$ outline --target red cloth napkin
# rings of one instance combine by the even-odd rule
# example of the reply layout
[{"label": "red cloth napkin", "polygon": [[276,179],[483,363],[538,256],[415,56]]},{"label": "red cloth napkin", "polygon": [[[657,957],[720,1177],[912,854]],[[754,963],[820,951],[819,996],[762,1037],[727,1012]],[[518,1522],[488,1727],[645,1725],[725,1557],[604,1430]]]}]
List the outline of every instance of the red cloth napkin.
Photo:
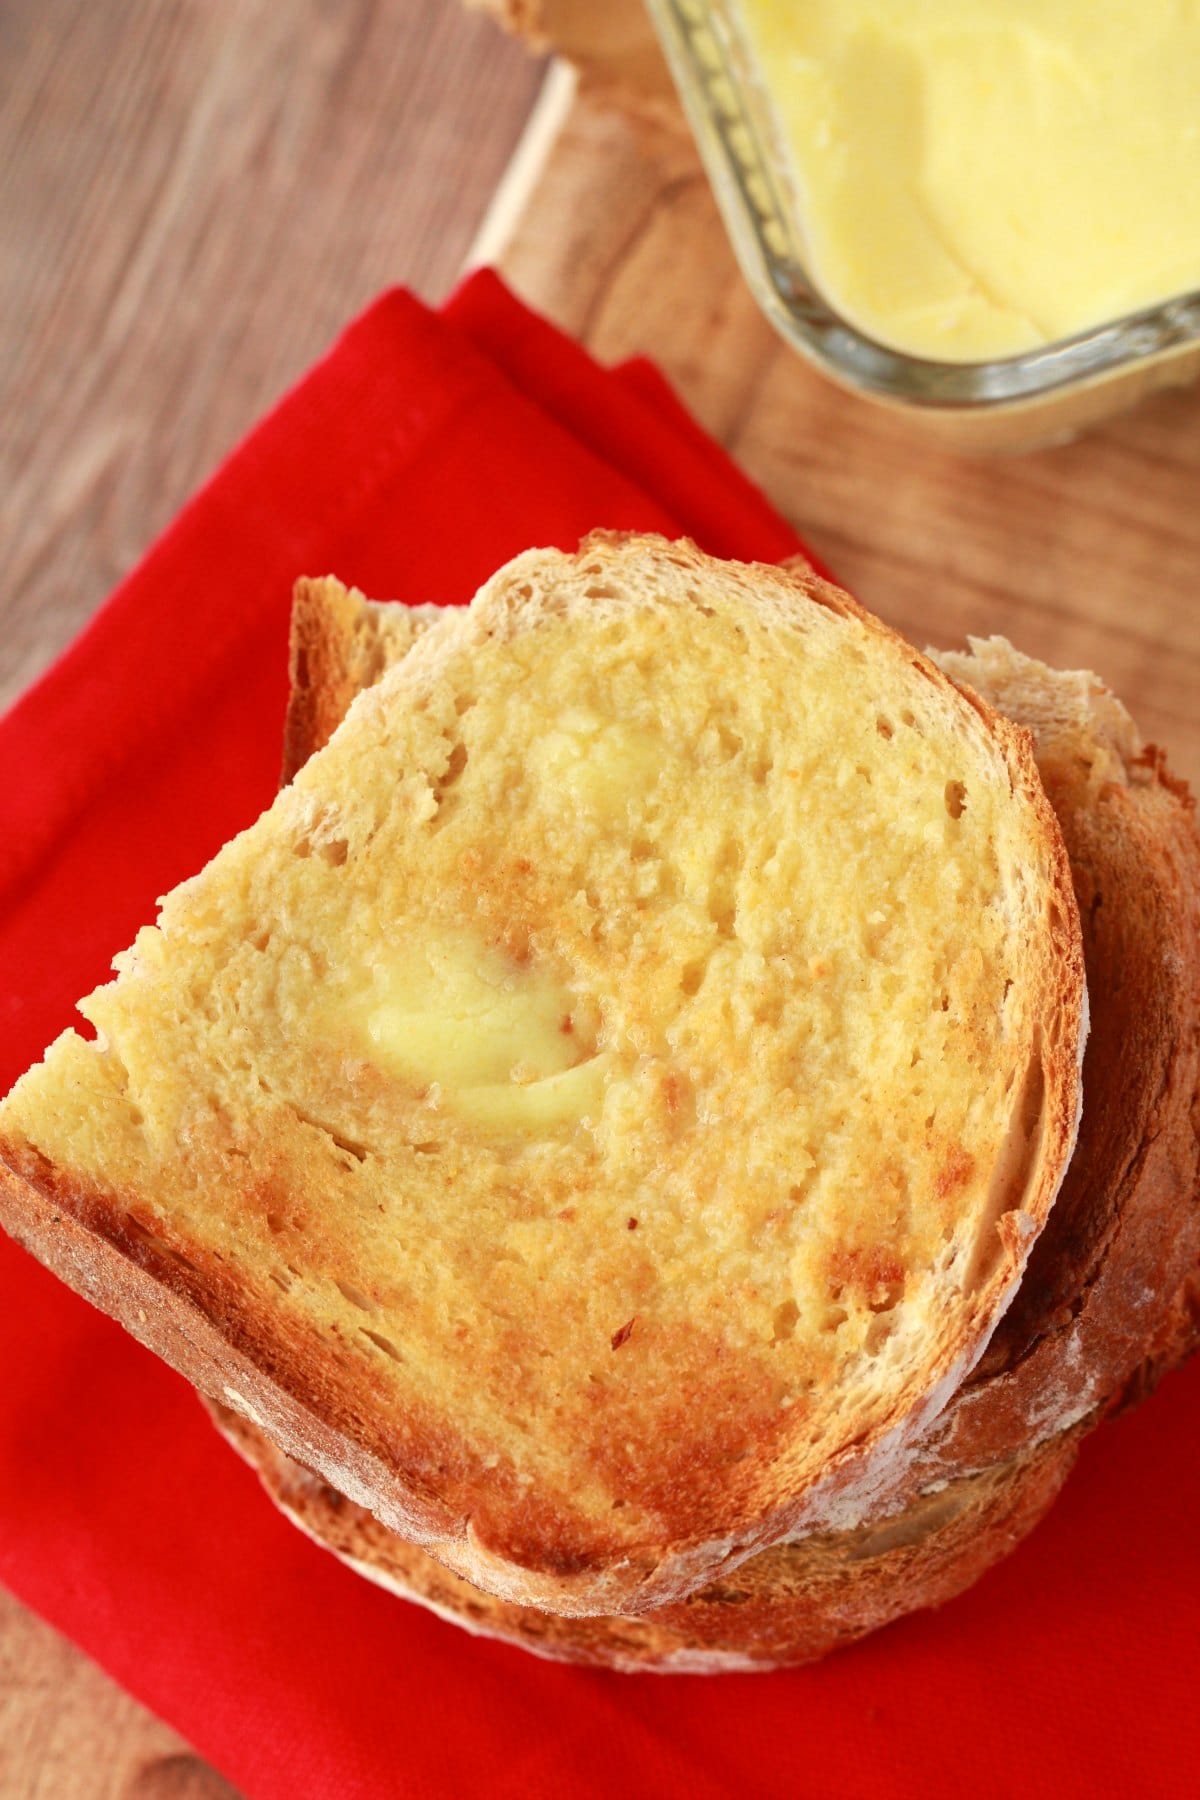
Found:
[{"label": "red cloth napkin", "polygon": [[[209,1425],[187,1386],[5,1240],[0,1243],[0,1578],[185,1735],[252,1800],[348,1800],[368,1796],[706,1796],[1195,1794],[1200,1778],[1196,1713],[1200,1368],[1172,1379],[1154,1403],[1095,1438],[1051,1518],[1014,1557],[941,1614],[916,1617],[812,1670],[765,1676],[634,1678],[561,1668],[468,1635],[361,1582],[285,1523]],[[794,535],[693,423],[646,363],[606,373],[483,274],[470,281],[439,317],[402,292],[382,298],[231,458],[51,673],[0,723],[0,950],[4,1020],[0,1088],[36,1057],[169,888],[270,801],[279,763],[289,589],[296,574],[334,572],[375,594],[460,602],[505,557],[533,543],[571,545],[593,525],[686,531],[714,552],[778,559],[797,548]]]}]

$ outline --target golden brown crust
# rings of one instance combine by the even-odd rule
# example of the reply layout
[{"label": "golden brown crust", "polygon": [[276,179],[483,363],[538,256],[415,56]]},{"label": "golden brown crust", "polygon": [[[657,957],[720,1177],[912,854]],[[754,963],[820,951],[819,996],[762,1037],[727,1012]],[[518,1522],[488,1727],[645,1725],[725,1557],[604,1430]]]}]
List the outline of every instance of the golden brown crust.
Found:
[{"label": "golden brown crust", "polygon": [[224,1407],[209,1408],[218,1427],[257,1472],[272,1500],[304,1531],[363,1575],[467,1628],[556,1660],[610,1667],[624,1672],[711,1673],[733,1670],[757,1671],[809,1663],[910,1612],[948,1602],[1017,1546],[1048,1510],[1075,1461],[1078,1433],[1068,1433],[1009,1463],[958,1482],[913,1504],[901,1515],[871,1526],[775,1546],[689,1598],[637,1616],[564,1618],[487,1595],[384,1527],[309,1470],[283,1455],[260,1431]]},{"label": "golden brown crust", "polygon": [[453,1527],[447,1509],[407,1488],[398,1494],[385,1462],[329,1423],[330,1410],[342,1400],[323,1387],[329,1371],[305,1358],[300,1347],[287,1357],[266,1341],[243,1336],[241,1322],[244,1316],[212,1267],[202,1268],[185,1252],[158,1235],[132,1228],[131,1218],[108,1196],[69,1184],[44,1169],[35,1180],[24,1147],[0,1139],[0,1214],[7,1232],[60,1279],[124,1325],[134,1337],[179,1372],[203,1394],[252,1416],[288,1454],[302,1461],[321,1463],[344,1493],[383,1510],[391,1528],[419,1539],[437,1537]]}]

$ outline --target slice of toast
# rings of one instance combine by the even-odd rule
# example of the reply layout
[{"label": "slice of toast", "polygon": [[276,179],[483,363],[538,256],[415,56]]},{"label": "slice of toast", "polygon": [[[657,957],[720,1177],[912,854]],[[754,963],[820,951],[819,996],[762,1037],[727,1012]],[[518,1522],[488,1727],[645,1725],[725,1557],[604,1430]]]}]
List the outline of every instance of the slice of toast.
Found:
[{"label": "slice of toast", "polygon": [[533,551],[497,574],[467,610],[434,621],[257,823],[169,898],[108,986],[83,1003],[97,1040],[66,1033],[0,1108],[4,1222],[42,1257],[338,1489],[481,1586],[564,1613],[638,1610],[683,1596],[790,1530],[829,1473],[867,1489],[941,1408],[984,1347],[1055,1197],[1077,1126],[1083,990],[1079,927],[1065,854],[1025,736],[837,591],[805,575],[713,562],[688,545],[595,536],[573,557]]},{"label": "slice of toast", "polygon": [[[972,642],[970,652],[930,652],[947,674],[1033,733],[1038,767],[1063,831],[1081,912],[1090,1002],[1090,1031],[1083,1070],[1087,1105],[1071,1167],[1015,1297],[976,1370],[888,1491],[881,1491],[869,1510],[878,1517],[934,1481],[977,1472],[1080,1420],[1113,1410],[1184,1359],[1197,1341],[1196,1309],[1187,1305],[1188,1283],[1200,1265],[1200,1139],[1191,1110],[1200,1085],[1200,844],[1194,801],[1157,749],[1145,746],[1125,706],[1089,671],[1055,671],[996,637]],[[293,691],[288,723],[295,768],[328,740],[358,687],[403,658],[437,609],[371,603],[333,583],[299,583],[292,620]],[[298,686],[305,668],[321,668],[326,690],[318,705]]]},{"label": "slice of toast", "polygon": [[1055,671],[994,638],[973,641],[970,653],[938,653],[942,668],[1033,731],[1042,778],[1063,828],[1082,918],[1092,1020],[1083,1073],[1087,1105],[1077,1149],[1046,1230],[1035,1247],[1017,1295],[979,1365],[905,1471],[905,1493],[940,1479],[980,1469],[1082,1419],[1094,1420],[1141,1396],[1196,1347],[1198,1326],[1195,1285],[1200,1256],[1200,842],[1193,799],[1156,747],[1144,745],[1126,709],[1093,674]]},{"label": "slice of toast", "polygon": [[[940,1604],[1013,1548],[1045,1512],[1073,1463],[1080,1434],[1115,1407],[1138,1397],[1194,1348],[1200,1328],[1200,1179],[1190,1101],[1198,1086],[1200,840],[1191,799],[1156,752],[1146,752],[1126,711],[1091,674],[1052,671],[995,638],[938,658],[949,672],[1034,731],[1039,766],[1064,830],[1083,913],[1093,1024],[1085,1064],[1088,1106],[1068,1176],[1012,1305],[976,1374],[930,1434],[889,1514],[867,1524],[782,1545],[743,1564],[736,1578],[636,1620],[564,1620],[488,1597],[399,1539],[232,1415],[217,1420],[294,1522],[361,1572],[473,1629],[552,1656],[628,1669],[712,1669],[803,1663],[917,1607]],[[305,646],[319,641],[335,692],[349,693],[357,641],[371,635],[375,676],[410,649],[414,630],[402,606],[374,606],[329,584],[300,584],[293,613],[293,669],[306,666]],[[326,740],[294,735],[300,760]],[[1145,1006],[1148,1034],[1129,1015],[1132,1003]],[[327,736],[340,717],[333,707],[322,712]],[[1130,1062],[1122,1047],[1137,1042],[1141,1053]]]}]

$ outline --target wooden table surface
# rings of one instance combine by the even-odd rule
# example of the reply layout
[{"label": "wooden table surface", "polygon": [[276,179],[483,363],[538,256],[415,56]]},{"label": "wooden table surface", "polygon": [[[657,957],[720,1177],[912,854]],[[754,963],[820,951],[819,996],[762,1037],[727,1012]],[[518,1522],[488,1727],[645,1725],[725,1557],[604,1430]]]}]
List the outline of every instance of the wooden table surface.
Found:
[{"label": "wooden table surface", "polygon": [[[301,0],[5,0],[0,15],[0,431],[0,700],[18,690],[70,635],[215,460],[372,292],[396,279],[436,296],[452,282],[540,79],[518,50],[446,1]],[[920,643],[1001,629],[1047,661],[1099,669],[1194,784],[1200,768],[1200,389],[1164,395],[1072,444],[1000,461],[963,457],[920,437],[903,421],[839,394],[781,346],[741,283],[687,135],[663,122],[670,105],[633,0],[529,0],[573,48],[600,34],[592,85],[607,91],[647,81],[652,125],[576,96],[557,75],[540,110],[542,158],[519,158],[524,176],[490,218],[487,248],[516,288],[608,360],[645,350],[861,598]],[[0,1598],[0,1797],[207,1796],[229,1791],[181,1744],[45,1628]]]},{"label": "wooden table surface", "polygon": [[[223,453],[368,299],[392,281],[437,298],[451,286],[538,88],[539,68],[490,23],[441,0],[2,0],[0,17],[0,706],[20,691],[60,649]],[[61,1639],[0,1591],[0,1797],[21,1800],[210,1800],[232,1791],[177,1738]]]}]

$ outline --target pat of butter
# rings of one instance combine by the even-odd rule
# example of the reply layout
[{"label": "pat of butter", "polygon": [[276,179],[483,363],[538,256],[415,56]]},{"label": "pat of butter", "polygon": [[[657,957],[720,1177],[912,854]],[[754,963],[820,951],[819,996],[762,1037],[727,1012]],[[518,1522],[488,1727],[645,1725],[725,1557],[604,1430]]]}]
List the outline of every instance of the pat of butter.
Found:
[{"label": "pat of butter", "polygon": [[829,303],[866,334],[909,353],[945,360],[982,360],[1029,350],[1200,286],[1200,9],[1166,0],[903,0],[741,0],[741,9],[791,157],[811,273]]},{"label": "pat of butter", "polygon": [[467,930],[438,932],[426,927],[413,931],[378,970],[366,1010],[366,1030],[375,1060],[423,1092],[436,1087],[438,1102],[464,1117],[497,1129],[537,1129],[578,1120],[599,1111],[610,1061],[578,1027],[576,1001],[553,972],[537,964],[520,965]]},{"label": "pat of butter", "polygon": [[544,796],[567,801],[572,809],[598,820],[624,821],[629,803],[645,794],[654,784],[664,757],[660,740],[648,731],[623,722],[608,720],[587,709],[576,707],[563,711],[556,726],[535,740],[530,749],[530,770]]}]

